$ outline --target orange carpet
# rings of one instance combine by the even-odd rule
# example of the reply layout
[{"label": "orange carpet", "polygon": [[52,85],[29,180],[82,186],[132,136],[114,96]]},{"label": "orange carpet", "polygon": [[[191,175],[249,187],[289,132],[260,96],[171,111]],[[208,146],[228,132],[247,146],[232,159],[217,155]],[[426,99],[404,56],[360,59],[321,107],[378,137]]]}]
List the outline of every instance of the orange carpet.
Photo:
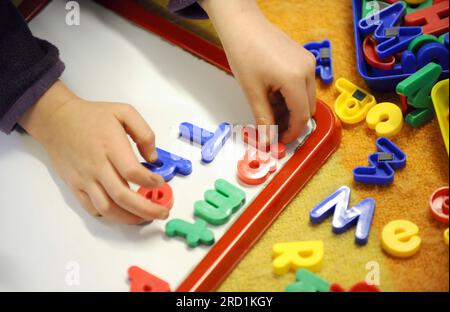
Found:
[{"label": "orange carpet", "polygon": [[[381,291],[449,291],[449,250],[443,239],[443,232],[448,227],[435,221],[430,216],[428,204],[429,197],[436,188],[448,185],[448,158],[440,133],[438,124],[435,120],[419,129],[413,129],[406,125],[393,140],[408,156],[407,166],[396,173],[394,185],[386,187],[364,186],[353,182],[352,170],[355,166],[366,165],[368,155],[374,151],[376,136],[364,123],[349,127],[344,125],[342,142],[339,149],[282,214],[221,286],[220,291],[283,291],[286,285],[294,281],[294,274],[290,273],[282,277],[276,277],[272,272],[271,248],[275,243],[301,240],[323,240],[325,245],[325,256],[322,268],[316,273],[331,282],[337,282],[346,288],[364,279],[374,264],[379,266]],[[335,78],[345,77],[363,88],[367,87],[356,71],[355,52],[351,1],[318,0],[260,0],[259,4],[266,17],[300,43],[329,39],[332,43]],[[312,226],[309,221],[308,211],[325,197],[342,185],[349,185],[352,190],[352,204],[366,197],[373,197],[377,204],[369,243],[362,248],[354,244],[354,229],[341,235],[333,235],[330,220],[318,226]],[[382,251],[380,239],[382,227],[395,218],[410,220],[419,226],[422,243],[422,249],[411,258],[402,260],[393,258]],[[179,22],[211,40],[218,40],[209,21],[184,21]],[[338,94],[334,86],[326,86],[318,83],[318,96],[331,106]],[[374,94],[379,102],[389,101],[398,104],[399,98],[394,94]],[[167,0],[153,0],[154,4],[162,7]]]}]

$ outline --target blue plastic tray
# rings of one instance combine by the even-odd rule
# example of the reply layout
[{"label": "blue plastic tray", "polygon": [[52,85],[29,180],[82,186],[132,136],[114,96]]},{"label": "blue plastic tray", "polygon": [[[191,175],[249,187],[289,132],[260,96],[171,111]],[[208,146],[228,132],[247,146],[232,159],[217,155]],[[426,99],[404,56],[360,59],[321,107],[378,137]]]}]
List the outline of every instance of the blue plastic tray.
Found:
[{"label": "blue plastic tray", "polygon": [[[362,16],[362,0],[352,0],[353,5],[354,27],[356,50],[356,55],[357,69],[359,74],[364,79],[371,90],[383,92],[395,91],[397,84],[410,76],[410,74],[394,74],[389,71],[382,77],[383,71],[378,71],[378,76],[370,66],[366,64],[363,53],[363,42],[364,38],[360,34],[358,28],[358,23]],[[441,80],[449,77],[449,70],[444,70],[440,78]]]}]

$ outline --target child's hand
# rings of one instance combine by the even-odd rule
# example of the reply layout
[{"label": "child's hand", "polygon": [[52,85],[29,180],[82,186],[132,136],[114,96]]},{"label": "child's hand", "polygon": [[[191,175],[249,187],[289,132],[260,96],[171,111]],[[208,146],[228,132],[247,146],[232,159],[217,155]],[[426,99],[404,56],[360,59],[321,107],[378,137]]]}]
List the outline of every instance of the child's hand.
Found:
[{"label": "child's hand", "polygon": [[168,217],[168,209],[154,204],[129,188],[128,181],[150,188],[161,186],[164,181],[159,175],[154,174],[140,164],[130,145],[127,135],[131,137],[137,145],[141,155],[148,161],[155,161],[157,157],[155,149],[155,138],[151,129],[135,109],[128,105],[120,104],[87,102],[73,95],[61,82],[56,82],[35,106],[30,109],[21,119],[20,124],[45,147],[61,177],[68,184],[87,211],[93,215],[100,215],[119,223],[137,224],[156,219],[164,219]]},{"label": "child's hand", "polygon": [[[285,144],[291,142],[300,136],[310,118],[315,112],[316,101],[315,68],[315,57],[309,52],[268,21],[260,12],[254,0],[202,0],[201,4],[210,17],[220,37],[227,54],[228,60],[235,76],[239,82],[251,106],[255,120],[258,125],[272,125],[281,122],[275,117],[278,109],[290,115],[282,119],[288,119],[289,128],[280,137]],[[281,91],[288,108],[271,109],[270,94]]]}]

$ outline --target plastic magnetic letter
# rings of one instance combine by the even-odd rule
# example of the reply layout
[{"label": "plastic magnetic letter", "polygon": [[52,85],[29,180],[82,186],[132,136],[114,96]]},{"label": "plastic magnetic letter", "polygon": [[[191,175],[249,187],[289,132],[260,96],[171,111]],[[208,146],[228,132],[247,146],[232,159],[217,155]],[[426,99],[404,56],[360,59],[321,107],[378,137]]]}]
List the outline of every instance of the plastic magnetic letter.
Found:
[{"label": "plastic magnetic letter", "polygon": [[192,173],[192,165],[191,161],[170,153],[159,148],[157,148],[158,158],[155,163],[142,163],[146,168],[157,174],[162,176],[166,182],[170,182],[176,174],[180,174],[185,176]]},{"label": "plastic magnetic letter", "polygon": [[[374,34],[376,39],[380,38],[382,39],[384,38],[385,30],[394,27],[402,19],[405,14],[406,4],[404,3],[396,3],[372,14],[360,20],[358,24],[358,27],[361,33],[365,36],[369,35]],[[373,15],[376,15],[377,18],[374,18]]]},{"label": "plastic magnetic letter", "polygon": [[449,155],[449,79],[438,82],[433,88],[431,94],[432,100],[437,117],[439,124],[444,143],[446,150]]},{"label": "plastic magnetic letter", "polygon": [[433,218],[437,221],[445,224],[449,224],[449,187],[447,186],[438,189],[433,193],[429,201],[430,211]]},{"label": "plastic magnetic letter", "polygon": [[421,238],[418,236],[419,232],[419,228],[413,223],[409,221],[405,220],[394,220],[385,225],[382,231],[382,246],[385,251],[392,256],[400,258],[407,258],[412,256],[418,252],[421,246]]},{"label": "plastic magnetic letter", "polygon": [[448,247],[449,245],[449,228],[447,228],[444,232],[443,238],[444,236],[444,241]]},{"label": "plastic magnetic letter", "polygon": [[296,270],[301,268],[305,268],[314,271],[318,270],[322,262],[324,255],[324,246],[322,241],[307,241],[303,242],[280,243],[273,246],[273,269],[275,274],[279,275],[283,275],[292,270]]},{"label": "plastic magnetic letter", "polygon": [[333,80],[332,52],[331,46],[331,42],[329,40],[325,40],[320,42],[311,42],[304,45],[304,48],[311,52],[315,56],[316,60],[316,75],[318,75],[325,84],[331,84]]},{"label": "plastic magnetic letter", "polygon": [[375,129],[377,136],[391,137],[399,133],[403,126],[403,115],[401,109],[396,105],[392,103],[384,102],[386,103],[380,103],[372,107],[366,116],[366,120],[367,124],[370,129]]},{"label": "plastic magnetic letter", "polygon": [[128,278],[130,282],[130,292],[171,292],[169,284],[165,281],[151,274],[136,266],[133,266],[128,269]]},{"label": "plastic magnetic letter", "polygon": [[[402,168],[406,165],[407,157],[405,153],[390,140],[384,137],[379,137],[376,142],[378,153],[374,153],[369,156],[369,167],[357,167],[353,170],[354,180],[357,182],[368,184],[385,185],[392,183],[394,179],[395,170]],[[393,159],[380,162],[378,159],[380,153],[386,153],[393,154]]]},{"label": "plastic magnetic letter", "polygon": [[299,269],[296,273],[296,282],[291,284],[286,287],[285,291],[288,292],[328,292],[330,288],[330,283],[306,269]]},{"label": "plastic magnetic letter", "polygon": [[215,181],[215,190],[207,190],[204,195],[205,200],[195,202],[194,207],[194,215],[213,225],[221,225],[226,223],[230,218],[232,214],[236,213],[245,202],[245,192],[226,181],[227,180],[219,179]]},{"label": "plastic magnetic letter", "polygon": [[409,125],[414,128],[418,128],[422,126],[433,119],[435,117],[435,113],[433,108],[425,108],[423,109],[416,109],[412,111],[406,115],[405,122]]},{"label": "plastic magnetic letter", "polygon": [[442,44],[444,44],[444,45],[448,50],[450,47],[450,41],[449,34],[447,31],[447,33],[440,36],[439,39]]},{"label": "plastic magnetic letter", "polygon": [[203,220],[198,220],[194,223],[190,223],[186,221],[179,219],[174,219],[167,222],[165,228],[165,232],[168,237],[174,237],[179,236],[185,238],[189,247],[193,248],[198,246],[201,244],[207,245],[209,246],[214,244],[215,240],[213,232],[207,228],[207,223]]},{"label": "plastic magnetic letter", "polygon": [[[386,59],[380,59],[377,54],[375,49],[376,47],[376,43],[375,39],[371,36],[367,36],[363,42],[363,51],[364,57],[366,61],[371,67],[376,68],[382,70],[393,70],[396,60],[394,55]],[[414,60],[415,62],[415,57]]]},{"label": "plastic magnetic letter", "polygon": [[406,49],[411,41],[422,34],[422,30],[421,27],[403,27],[397,26],[405,14],[406,10],[406,4],[402,2],[398,2],[376,13],[377,19],[373,16],[369,16],[359,21],[358,27],[361,33],[365,36],[369,36],[372,32],[378,45],[376,47],[376,52],[380,59],[384,59],[392,56]]},{"label": "plastic magnetic letter", "polygon": [[431,62],[433,62],[441,66],[442,70],[449,70],[449,50],[445,46],[440,43],[429,43],[420,49],[417,54],[417,68],[421,68],[425,66]]},{"label": "plastic magnetic letter", "polygon": [[[429,121],[434,115],[431,93],[433,86],[435,85],[441,74],[442,70],[441,66],[434,63],[430,63],[398,84],[396,90],[398,94],[406,96],[408,99],[408,104],[418,109],[414,111],[407,116],[406,121],[413,126],[419,126]],[[411,118],[414,124],[411,124]]]},{"label": "plastic magnetic letter", "polygon": [[212,133],[204,129],[187,122],[182,122],[179,127],[179,132],[180,136],[191,141],[201,145],[202,146],[201,153],[203,162],[208,163],[212,162],[215,158],[221,149],[231,135],[231,125],[228,123],[221,123],[215,131],[216,132]]},{"label": "plastic magnetic letter", "polygon": [[277,159],[281,159],[285,157],[286,153],[286,149],[285,144],[279,142],[271,144],[269,143],[264,146],[258,142],[260,141],[259,135],[259,131],[253,127],[244,127],[242,130],[242,138],[243,142],[255,148],[265,152],[270,152],[271,155]]},{"label": "plastic magnetic letter", "polygon": [[425,66],[431,62],[435,63],[441,66],[443,70],[449,70],[449,54],[448,47],[445,46],[445,43],[435,36],[431,35],[422,35],[412,41],[408,46],[408,50],[403,53],[401,57],[402,68],[404,73],[413,73],[417,70]]},{"label": "plastic magnetic letter", "polygon": [[433,35],[425,34],[416,38],[409,44],[408,49],[410,51],[414,53],[415,54],[424,46],[430,43],[441,43],[437,37]]},{"label": "plastic magnetic letter", "polygon": [[344,78],[339,78],[335,84],[340,93],[334,104],[335,111],[340,120],[347,124],[355,124],[365,119],[368,112],[376,103],[375,97],[366,91],[361,89],[346,79]]},{"label": "plastic magnetic letter", "polygon": [[366,244],[369,236],[372,221],[375,209],[375,201],[371,198],[366,198],[354,206],[348,209],[350,201],[350,188],[346,186],[342,186],[310,211],[310,219],[313,224],[318,224],[324,221],[330,214],[334,212],[333,220],[332,222],[333,232],[337,234],[343,233],[356,223],[355,242],[360,245]]},{"label": "plastic magnetic letter", "polygon": [[144,187],[140,187],[138,191],[139,194],[151,201],[157,204],[170,209],[173,205],[174,201],[173,192],[169,184],[165,183],[162,187],[158,188],[149,189]]},{"label": "plastic magnetic letter", "polygon": [[405,18],[405,25],[418,26],[422,27],[424,34],[431,34],[437,36],[446,33],[449,29],[449,0],[444,0],[426,8],[417,11],[406,15]]},{"label": "plastic magnetic letter", "polygon": [[[378,287],[374,285],[370,285],[365,282],[359,282],[351,287],[349,291],[350,292],[380,292],[379,288]],[[330,287],[330,292],[345,292],[345,289],[337,283],[333,283]]]},{"label": "plastic magnetic letter", "polygon": [[399,105],[403,113],[406,113],[407,112],[409,107],[408,102],[408,100],[406,96],[400,95],[399,94],[400,99],[400,103]]},{"label": "plastic magnetic letter", "polygon": [[249,148],[246,152],[242,160],[238,161],[237,168],[237,174],[239,179],[244,183],[250,185],[258,185],[264,183],[269,177],[272,173],[276,171],[277,165],[276,160],[271,157],[270,155],[266,155],[262,152],[257,150],[253,148]]}]

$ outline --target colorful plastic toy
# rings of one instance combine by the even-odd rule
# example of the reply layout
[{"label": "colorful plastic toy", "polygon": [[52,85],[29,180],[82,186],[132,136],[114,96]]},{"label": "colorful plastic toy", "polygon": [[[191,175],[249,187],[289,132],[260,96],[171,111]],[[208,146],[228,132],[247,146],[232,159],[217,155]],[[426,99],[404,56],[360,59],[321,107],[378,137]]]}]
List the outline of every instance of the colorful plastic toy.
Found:
[{"label": "colorful plastic toy", "polygon": [[376,13],[376,17],[372,15],[362,19],[358,22],[358,27],[361,33],[365,36],[373,34],[375,39],[378,44],[375,49],[378,56],[382,59],[390,57],[406,49],[411,41],[422,34],[422,30],[421,27],[407,27],[397,26],[400,20],[402,19],[406,12],[406,4],[402,2],[398,2]]},{"label": "colorful plastic toy", "polygon": [[342,186],[337,190],[321,202],[310,211],[310,221],[314,224],[320,224],[330,215],[334,212],[332,224],[333,232],[337,234],[343,233],[356,223],[355,242],[360,245],[363,245],[367,243],[370,231],[372,221],[375,209],[375,201],[371,198],[366,198],[354,206],[349,209],[350,197],[351,192],[350,188],[346,186]]},{"label": "colorful plastic toy", "polygon": [[273,246],[273,269],[275,274],[280,275],[284,275],[290,270],[296,270],[301,268],[305,268],[314,271],[318,270],[323,260],[324,254],[324,246],[322,241],[306,241],[302,242],[279,243]]},{"label": "colorful plastic toy", "polygon": [[448,247],[449,245],[449,228],[447,228],[444,232],[444,241]]},{"label": "colorful plastic toy", "polygon": [[431,214],[436,221],[446,224],[449,224],[449,187],[448,186],[437,189],[430,198],[429,202],[430,210]]},{"label": "colorful plastic toy", "polygon": [[232,130],[230,124],[226,123],[221,123],[218,127],[214,133],[212,133],[202,128],[187,122],[182,122],[179,127],[179,132],[180,136],[191,141],[201,145],[202,147],[201,153],[203,162],[208,163],[212,162],[215,158],[223,146],[231,135]]},{"label": "colorful plastic toy", "polygon": [[[393,69],[389,70],[380,70],[369,65],[365,60],[363,48],[363,42],[368,37],[360,32],[358,26],[359,21],[363,18],[362,13],[363,4],[361,0],[352,0],[353,8],[353,19],[356,55],[356,60],[357,70],[361,77],[364,79],[370,90],[382,92],[388,92],[395,91],[396,87],[399,83],[407,78],[417,70],[417,57],[411,53],[411,51],[405,51],[399,58]],[[406,53],[413,57],[410,67],[404,67],[402,60],[405,56]],[[449,70],[443,70],[440,79],[445,79],[449,77]],[[377,19],[373,19],[373,23],[377,23]]]},{"label": "colorful plastic toy", "polygon": [[367,63],[374,68],[386,71],[393,70],[396,62],[395,56],[392,56],[386,59],[380,59],[376,52],[376,43],[375,39],[371,36],[367,36],[364,40],[363,45],[363,49],[364,57]]},{"label": "colorful plastic toy", "polygon": [[425,34],[418,37],[411,42],[408,47],[408,50],[411,51],[415,54],[424,46],[430,43],[441,43],[443,44],[436,36],[428,34]]},{"label": "colorful plastic toy", "polygon": [[328,292],[330,288],[330,283],[323,279],[306,269],[299,269],[296,273],[296,283],[293,283],[287,286],[285,290],[287,292]]},{"label": "colorful plastic toy", "polygon": [[334,108],[337,115],[342,122],[349,124],[355,124],[365,119],[368,112],[376,103],[375,97],[366,91],[358,87],[346,79],[344,78],[340,78],[336,81],[335,85],[341,94],[337,98],[334,104]]},{"label": "colorful plastic toy", "polygon": [[397,85],[396,90],[398,94],[406,96],[408,100],[408,104],[416,108],[418,108],[407,115],[406,122],[413,127],[419,127],[429,121],[434,117],[434,111],[430,94],[433,87],[439,78],[442,70],[440,66],[434,63],[430,63]]},{"label": "colorful plastic toy", "polygon": [[170,153],[157,147],[158,159],[155,163],[142,163],[146,168],[157,174],[162,176],[166,182],[170,182],[176,174],[180,174],[186,176],[192,173],[192,165],[191,161]]},{"label": "colorful plastic toy", "polygon": [[407,50],[402,53],[401,58],[401,69],[402,73],[407,74],[413,74],[416,70],[417,72],[417,60],[416,55],[412,52],[408,50]]},{"label": "colorful plastic toy", "polygon": [[165,281],[147,272],[136,266],[133,266],[128,269],[128,278],[130,282],[130,292],[171,292],[169,284]]},{"label": "colorful plastic toy", "polygon": [[449,31],[449,1],[445,0],[440,2],[436,3],[431,6],[416,11],[405,16],[405,24],[409,26],[418,26],[422,27],[424,34],[432,34],[438,36],[445,33]]},{"label": "colorful plastic toy", "polygon": [[173,205],[174,201],[173,192],[169,184],[165,183],[162,187],[153,189],[149,189],[144,187],[140,187],[138,191],[139,195],[140,194],[149,200],[157,204],[165,207],[170,209]]},{"label": "colorful plastic toy", "polygon": [[[434,0],[403,0],[406,4],[406,10],[407,14],[423,9],[432,5]],[[392,4],[400,1],[402,0],[383,0],[386,2]]]},{"label": "colorful plastic toy", "polygon": [[[351,287],[348,292],[380,292],[379,288],[378,287],[374,285],[370,285],[365,282],[359,282]],[[330,287],[330,292],[345,292],[345,289],[340,285],[336,283],[333,283]]]},{"label": "colorful plastic toy", "polygon": [[[367,184],[384,185],[391,184],[394,179],[395,170],[402,168],[406,165],[407,158],[405,153],[387,138],[381,137],[376,140],[377,149],[379,153],[374,153],[369,156],[369,167],[357,167],[353,170],[354,180],[361,183]],[[383,153],[389,153],[394,155],[394,159],[390,161],[386,161],[378,162],[378,156],[380,152]]]},{"label": "colorful plastic toy", "polygon": [[179,219],[174,219],[167,222],[165,228],[165,232],[168,237],[174,237],[179,236],[186,239],[187,243],[189,247],[194,248],[202,244],[209,246],[214,244],[215,240],[213,232],[207,228],[207,223],[203,220],[198,220],[194,223],[190,223],[186,221]]},{"label": "colorful plastic toy", "polygon": [[437,117],[442,135],[445,146],[448,154],[449,154],[449,79],[446,79],[437,83],[433,88],[431,92],[431,96],[434,107]]},{"label": "colorful plastic toy", "polygon": [[272,173],[276,171],[277,167],[277,161],[270,156],[264,153],[253,148],[249,148],[246,152],[243,159],[238,162],[237,167],[237,173],[239,180],[246,184],[251,185],[258,185],[264,183],[269,177]]},{"label": "colorful plastic toy", "polygon": [[449,67],[449,50],[440,39],[432,35],[423,35],[413,40],[408,47],[408,50],[403,53],[401,59],[403,72],[413,73],[427,65],[428,63],[432,62],[440,65],[443,71],[448,71]]},{"label": "colorful plastic toy", "polygon": [[400,258],[407,258],[412,256],[417,253],[420,249],[421,245],[421,238],[418,236],[419,232],[419,228],[413,223],[409,221],[405,220],[394,220],[385,225],[382,231],[382,247],[386,252],[392,256]]},{"label": "colorful plastic toy", "polygon": [[232,214],[236,213],[245,202],[245,192],[224,180],[222,179],[215,180],[215,190],[207,190],[204,195],[205,200],[195,202],[194,207],[194,215],[213,225],[221,225],[226,223],[230,218]]},{"label": "colorful plastic toy", "polygon": [[400,95],[399,94],[400,99],[400,103],[399,107],[400,107],[403,113],[406,113],[407,112],[409,107],[408,104],[408,100],[406,96]]},{"label": "colorful plastic toy", "polygon": [[271,143],[267,143],[264,147],[259,142],[259,132],[257,128],[251,127],[244,127],[242,131],[242,138],[243,142],[251,146],[252,147],[271,154],[271,155],[277,159],[281,159],[285,157],[286,153],[286,148],[284,144],[280,142],[269,144]]},{"label": "colorful plastic toy", "polygon": [[449,49],[449,33],[445,33],[447,34],[444,34],[439,37],[439,41],[448,49]]},{"label": "colorful plastic toy", "polygon": [[304,45],[304,48],[311,52],[315,56],[316,60],[316,75],[318,75],[325,84],[331,84],[333,80],[332,52],[331,46],[331,42],[329,40],[325,40],[320,42],[311,42]]},{"label": "colorful plastic toy", "polygon": [[386,103],[380,103],[372,107],[366,116],[366,120],[367,124],[370,129],[375,129],[377,136],[381,136],[390,137],[394,136],[400,132],[403,126],[403,115],[401,109],[396,105],[392,103],[384,102]]}]

